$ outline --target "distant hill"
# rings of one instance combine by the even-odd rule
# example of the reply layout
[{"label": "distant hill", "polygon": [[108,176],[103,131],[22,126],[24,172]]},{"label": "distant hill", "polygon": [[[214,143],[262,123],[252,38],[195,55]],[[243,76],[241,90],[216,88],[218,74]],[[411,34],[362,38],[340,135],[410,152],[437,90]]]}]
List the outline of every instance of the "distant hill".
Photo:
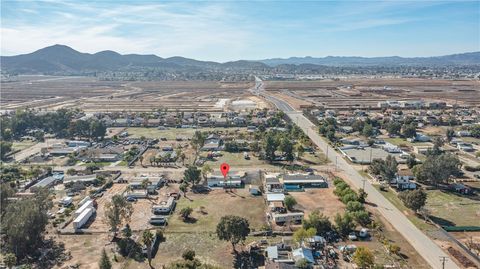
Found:
[{"label": "distant hill", "polygon": [[53,45],[28,54],[1,57],[1,66],[2,72],[25,74],[93,74],[97,72],[122,71],[142,71],[154,69],[158,70],[180,72],[220,72],[235,73],[236,71],[246,73],[253,71],[270,71],[301,72],[305,70],[321,70],[328,66],[336,67],[349,66],[399,66],[403,65],[430,66],[461,65],[480,65],[480,52],[476,52],[434,57],[417,58],[385,57],[366,58],[362,57],[344,57],[330,56],[322,58],[304,57],[293,57],[285,59],[278,58],[255,61],[242,60],[223,63],[196,60],[177,56],[168,58],[162,58],[155,55],[144,55],[132,54],[122,55],[116,52],[107,50],[92,54],[79,52],[65,45]]},{"label": "distant hill", "polygon": [[304,64],[308,64],[332,66],[399,66],[403,65],[408,66],[410,65],[415,66],[436,66],[459,65],[480,65],[480,52],[469,52],[471,53],[466,53],[432,57],[423,57],[405,58],[396,56],[388,57],[374,57],[370,58],[364,57],[351,57],[329,56],[321,58],[316,58],[308,56],[304,57],[276,58],[261,60],[258,61],[271,66],[275,66],[287,64],[299,65]]}]

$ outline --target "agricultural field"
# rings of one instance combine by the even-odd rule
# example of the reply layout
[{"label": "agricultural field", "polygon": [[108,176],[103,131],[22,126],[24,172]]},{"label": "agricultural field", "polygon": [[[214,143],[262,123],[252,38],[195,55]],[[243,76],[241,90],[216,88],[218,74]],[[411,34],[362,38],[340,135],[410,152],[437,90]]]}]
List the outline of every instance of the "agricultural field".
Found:
[{"label": "agricultural field", "polygon": [[156,128],[131,127],[126,129],[126,130],[131,138],[138,138],[143,137],[152,139],[156,139],[165,138],[168,140],[174,140],[177,138],[190,139],[196,131],[207,132],[226,132],[239,133],[241,132],[246,133],[246,128],[222,128],[224,127],[216,128],[210,128],[212,127],[194,129],[192,128],[171,128],[164,130],[160,130]]}]

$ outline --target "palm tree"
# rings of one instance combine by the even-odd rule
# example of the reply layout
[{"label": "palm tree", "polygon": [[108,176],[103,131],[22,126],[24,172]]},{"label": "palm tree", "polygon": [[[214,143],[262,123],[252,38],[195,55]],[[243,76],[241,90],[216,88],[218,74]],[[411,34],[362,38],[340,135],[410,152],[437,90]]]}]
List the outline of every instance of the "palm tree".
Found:
[{"label": "palm tree", "polygon": [[143,233],[142,237],[142,241],[145,246],[147,249],[147,255],[150,268],[152,268],[151,262],[152,258],[152,245],[154,236],[149,230],[145,230]]}]

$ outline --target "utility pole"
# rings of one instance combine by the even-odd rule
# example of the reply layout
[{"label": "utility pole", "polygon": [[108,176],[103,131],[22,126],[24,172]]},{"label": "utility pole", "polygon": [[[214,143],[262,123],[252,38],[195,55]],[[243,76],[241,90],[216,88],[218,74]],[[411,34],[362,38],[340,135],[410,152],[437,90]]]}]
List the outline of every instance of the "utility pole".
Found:
[{"label": "utility pole", "polygon": [[445,269],[445,264],[448,259],[448,257],[444,256],[440,256],[440,260],[442,263],[442,269]]}]

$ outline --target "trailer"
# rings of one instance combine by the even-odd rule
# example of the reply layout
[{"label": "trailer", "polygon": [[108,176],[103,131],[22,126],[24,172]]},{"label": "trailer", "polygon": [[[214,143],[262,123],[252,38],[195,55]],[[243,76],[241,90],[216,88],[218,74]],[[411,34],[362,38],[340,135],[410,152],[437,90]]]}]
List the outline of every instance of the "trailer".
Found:
[{"label": "trailer", "polygon": [[168,214],[172,211],[173,211],[176,204],[175,198],[173,197],[169,197],[167,201],[163,201],[158,205],[152,207],[152,213],[156,215],[164,214]]},{"label": "trailer", "polygon": [[80,230],[89,220],[95,212],[95,210],[92,206],[92,208],[88,208],[85,210],[77,217],[75,219],[73,222],[73,226],[75,230],[76,231]]},{"label": "trailer", "polygon": [[78,217],[82,212],[89,208],[93,208],[94,206],[93,201],[91,200],[89,200],[86,202],[74,212],[74,217]]},{"label": "trailer", "polygon": [[89,201],[92,199],[88,196],[85,197],[79,202],[78,207],[80,207],[88,201]]}]

